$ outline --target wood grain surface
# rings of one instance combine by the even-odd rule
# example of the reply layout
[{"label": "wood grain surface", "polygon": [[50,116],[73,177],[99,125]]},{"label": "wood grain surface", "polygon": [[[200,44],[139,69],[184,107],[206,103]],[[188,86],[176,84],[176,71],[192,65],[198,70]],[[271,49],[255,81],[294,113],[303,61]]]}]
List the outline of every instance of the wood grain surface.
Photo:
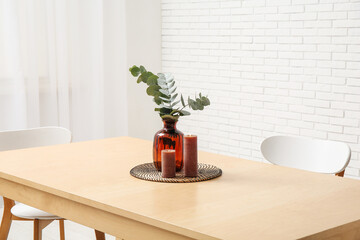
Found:
[{"label": "wood grain surface", "polygon": [[116,236],[120,239],[250,239],[336,239],[340,236],[348,236],[348,239],[357,239],[360,222],[360,181],[282,167],[199,151],[199,162],[213,164],[223,170],[223,176],[206,182],[172,184],[143,181],[130,176],[129,170],[138,164],[152,161],[152,142],[126,137],[115,138],[28,149],[0,152],[0,194],[85,225]]}]

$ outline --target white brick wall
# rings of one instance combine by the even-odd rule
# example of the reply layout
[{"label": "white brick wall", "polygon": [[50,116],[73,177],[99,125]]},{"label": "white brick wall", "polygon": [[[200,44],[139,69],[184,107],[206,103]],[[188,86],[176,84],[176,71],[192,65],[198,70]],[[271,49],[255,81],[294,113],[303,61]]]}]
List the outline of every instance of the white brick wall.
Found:
[{"label": "white brick wall", "polygon": [[259,148],[261,141],[268,136],[279,134],[296,135],[342,141],[348,143],[352,150],[352,160],[346,171],[347,177],[360,177],[360,0],[245,0],[241,1],[219,0],[162,0],[162,57],[163,71],[173,73],[182,92],[189,94],[199,91],[209,95],[212,103],[211,107],[202,112],[180,119],[179,128],[185,132],[191,132],[199,135],[201,149],[259,161],[263,161]]}]

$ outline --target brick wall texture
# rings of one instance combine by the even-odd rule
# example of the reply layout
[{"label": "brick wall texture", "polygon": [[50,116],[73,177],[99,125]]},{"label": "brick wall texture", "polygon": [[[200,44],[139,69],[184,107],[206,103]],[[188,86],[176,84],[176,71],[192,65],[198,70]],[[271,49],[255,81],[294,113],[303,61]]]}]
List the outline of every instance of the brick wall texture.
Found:
[{"label": "brick wall texture", "polygon": [[247,0],[241,1],[213,0],[162,0],[162,59],[163,71],[173,73],[178,84],[178,88],[185,96],[200,92],[208,95],[212,103],[206,110],[181,118],[178,125],[180,130],[198,135],[201,149],[258,161],[264,161],[259,149],[262,140],[273,135],[291,135],[333,140],[346,142],[352,148],[352,159],[346,171],[346,177],[359,178],[360,164],[360,0]]}]

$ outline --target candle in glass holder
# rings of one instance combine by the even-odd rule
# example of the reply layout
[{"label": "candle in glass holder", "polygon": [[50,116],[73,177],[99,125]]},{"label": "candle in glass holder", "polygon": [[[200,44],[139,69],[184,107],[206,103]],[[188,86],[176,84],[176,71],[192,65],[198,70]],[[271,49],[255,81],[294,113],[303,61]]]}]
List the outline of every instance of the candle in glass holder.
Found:
[{"label": "candle in glass holder", "polygon": [[170,178],[175,177],[176,166],[175,155],[175,150],[171,149],[165,149],[161,151],[161,163],[162,177],[165,178]]},{"label": "candle in glass holder", "polygon": [[184,173],[186,177],[196,177],[198,174],[198,167],[197,140],[197,136],[195,135],[185,135],[184,138]]}]

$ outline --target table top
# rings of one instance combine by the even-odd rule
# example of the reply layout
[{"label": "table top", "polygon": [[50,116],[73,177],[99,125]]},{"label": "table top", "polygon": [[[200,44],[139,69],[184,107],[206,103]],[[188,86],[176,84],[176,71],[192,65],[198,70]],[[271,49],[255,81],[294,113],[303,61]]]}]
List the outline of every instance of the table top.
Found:
[{"label": "table top", "polygon": [[123,216],[194,238],[209,239],[288,239],[301,238],[346,224],[359,221],[360,217],[360,181],[299,170],[199,151],[199,162],[216,165],[224,171],[222,176],[210,181],[194,183],[161,183],[145,181],[130,176],[129,172],[131,168],[138,164],[152,161],[152,142],[128,137],[119,137],[85,142],[0,152],[0,177],[9,180]]}]

